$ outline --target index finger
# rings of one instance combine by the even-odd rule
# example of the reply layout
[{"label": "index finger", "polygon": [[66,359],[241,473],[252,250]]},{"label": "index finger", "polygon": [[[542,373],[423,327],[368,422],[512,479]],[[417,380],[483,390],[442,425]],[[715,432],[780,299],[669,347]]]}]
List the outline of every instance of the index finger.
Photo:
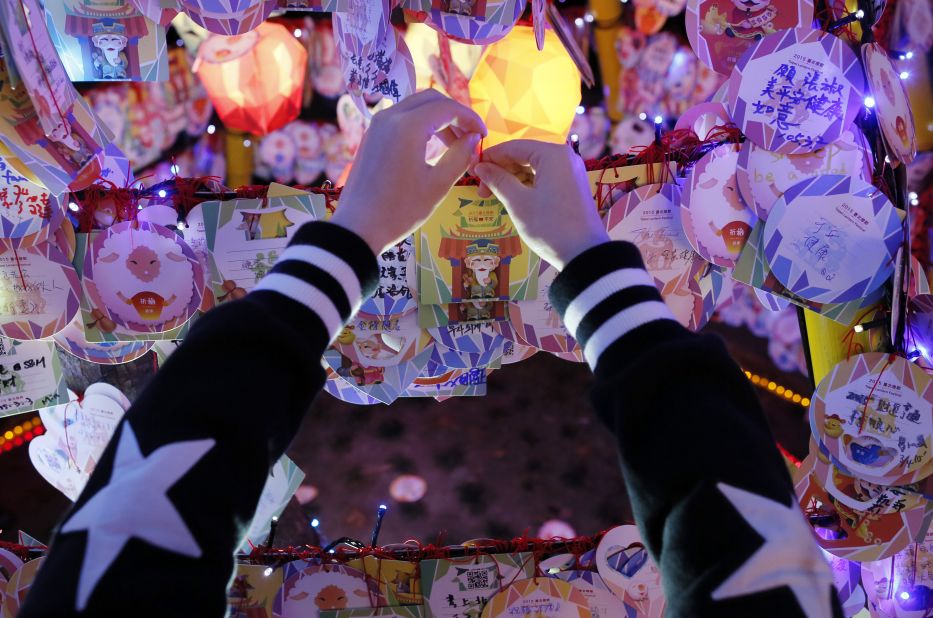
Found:
[{"label": "index finger", "polygon": [[407,113],[416,116],[418,122],[424,126],[426,135],[431,135],[444,128],[452,125],[465,132],[471,132],[486,136],[487,132],[486,126],[478,114],[471,109],[451,99],[445,97],[440,99],[432,100],[407,111]]},{"label": "index finger", "polygon": [[483,159],[507,168],[514,168],[520,166],[529,166],[533,169],[538,169],[543,159],[558,153],[563,154],[566,146],[551,143],[525,139],[518,139],[499,144],[483,150]]}]

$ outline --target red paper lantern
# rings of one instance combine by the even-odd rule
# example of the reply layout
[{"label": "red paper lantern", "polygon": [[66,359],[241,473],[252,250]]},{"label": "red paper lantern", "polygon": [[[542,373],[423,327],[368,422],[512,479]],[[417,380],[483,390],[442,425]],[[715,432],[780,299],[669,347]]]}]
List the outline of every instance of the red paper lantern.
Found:
[{"label": "red paper lantern", "polygon": [[228,128],[241,130],[261,136],[284,126],[297,117],[301,107],[302,90],[307,68],[307,50],[283,25],[264,22],[255,29],[244,34],[232,36],[212,35],[200,45],[194,69],[203,82],[219,116]]}]

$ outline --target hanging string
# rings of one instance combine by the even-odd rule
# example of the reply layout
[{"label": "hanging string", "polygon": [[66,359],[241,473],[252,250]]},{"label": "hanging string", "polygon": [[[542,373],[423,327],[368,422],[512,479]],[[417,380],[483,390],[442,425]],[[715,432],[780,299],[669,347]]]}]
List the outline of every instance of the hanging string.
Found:
[{"label": "hanging string", "polygon": [[17,250],[15,246],[13,248],[13,252],[19,274],[24,294],[27,292],[27,286],[22,268],[21,261]]}]

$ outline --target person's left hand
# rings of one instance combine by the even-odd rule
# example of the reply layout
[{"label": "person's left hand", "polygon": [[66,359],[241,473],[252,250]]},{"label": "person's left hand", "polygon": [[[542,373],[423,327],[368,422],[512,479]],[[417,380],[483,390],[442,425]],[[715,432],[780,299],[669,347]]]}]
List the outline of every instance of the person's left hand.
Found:
[{"label": "person's left hand", "polygon": [[[430,89],[411,96],[392,107],[377,113],[365,135],[331,221],[354,232],[364,239],[377,255],[387,247],[403,239],[423,223],[472,162],[476,145],[488,131],[476,112]],[[427,141],[435,134],[449,146],[447,152],[432,166],[425,161]]]}]

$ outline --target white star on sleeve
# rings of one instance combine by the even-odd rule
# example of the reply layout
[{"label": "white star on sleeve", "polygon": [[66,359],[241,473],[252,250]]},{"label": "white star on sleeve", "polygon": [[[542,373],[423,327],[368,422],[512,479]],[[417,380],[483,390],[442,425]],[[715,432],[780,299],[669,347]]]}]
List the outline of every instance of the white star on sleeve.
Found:
[{"label": "white star on sleeve", "polygon": [[146,457],[142,455],[135,435],[128,421],[121,431],[110,480],[63,524],[61,533],[87,531],[86,548],[78,583],[76,610],[82,611],[97,584],[118,556],[130,538],[139,538],[157,547],[195,558],[201,556],[201,549],[168,496],[166,492],[198,462],[216,444],[213,439],[186,441],[161,446]]},{"label": "white star on sleeve", "polygon": [[714,601],[746,595],[783,586],[788,586],[808,618],[832,618],[832,575],[813,538],[813,533],[795,503],[789,507],[767,498],[720,482],[718,488],[742,516],[764,539],[764,543],[748,558],[744,564],[724,581],[712,594]]}]

